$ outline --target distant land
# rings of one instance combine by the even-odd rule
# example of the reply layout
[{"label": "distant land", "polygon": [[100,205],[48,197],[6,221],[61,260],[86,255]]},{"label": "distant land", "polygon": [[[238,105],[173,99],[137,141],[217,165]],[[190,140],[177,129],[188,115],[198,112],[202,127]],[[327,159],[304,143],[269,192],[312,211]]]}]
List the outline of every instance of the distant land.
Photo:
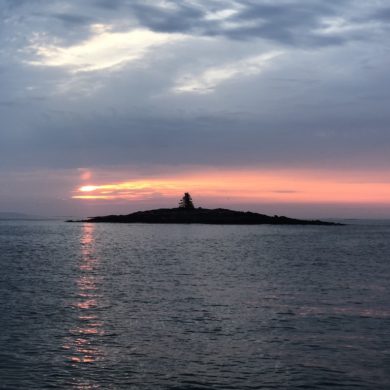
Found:
[{"label": "distant land", "polygon": [[31,220],[46,219],[44,218],[39,216],[26,214],[17,212],[0,212],[0,220]]},{"label": "distant land", "polygon": [[283,216],[271,216],[250,212],[243,212],[220,208],[216,209],[207,209],[201,208],[191,209],[179,208],[161,209],[135,212],[127,215],[113,215],[92,217],[80,221],[68,220],[67,222],[113,223],[139,223],[162,224],[210,224],[233,225],[258,225],[262,224],[285,225],[341,225],[343,224],[316,220],[303,220],[290,218]]},{"label": "distant land", "polygon": [[341,225],[340,223],[328,222],[317,220],[306,220],[294,219],[283,216],[270,216],[258,213],[237,211],[219,208],[215,209],[195,208],[191,195],[186,192],[179,203],[179,207],[166,209],[168,208],[136,212],[126,215],[113,215],[92,217],[84,220],[78,221],[68,220],[67,222],[115,223],[140,223],[163,224],[210,224],[233,225],[257,225],[262,224],[287,225]]}]

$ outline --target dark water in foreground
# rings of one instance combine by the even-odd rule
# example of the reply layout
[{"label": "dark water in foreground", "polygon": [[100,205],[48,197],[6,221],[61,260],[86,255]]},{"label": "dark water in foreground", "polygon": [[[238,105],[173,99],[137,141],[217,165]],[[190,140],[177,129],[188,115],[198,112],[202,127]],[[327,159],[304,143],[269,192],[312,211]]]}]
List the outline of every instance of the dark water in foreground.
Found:
[{"label": "dark water in foreground", "polygon": [[148,225],[68,224],[57,222],[0,222],[0,388],[5,389],[278,389],[390,389],[390,226],[301,227],[265,226]]}]

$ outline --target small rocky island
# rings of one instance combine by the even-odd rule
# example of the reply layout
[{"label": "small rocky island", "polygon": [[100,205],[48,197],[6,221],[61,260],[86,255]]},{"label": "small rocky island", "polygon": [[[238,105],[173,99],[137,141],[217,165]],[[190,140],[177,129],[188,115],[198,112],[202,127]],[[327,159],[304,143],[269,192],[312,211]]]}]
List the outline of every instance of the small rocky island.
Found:
[{"label": "small rocky island", "polygon": [[342,225],[338,223],[328,222],[317,220],[306,220],[294,219],[283,216],[272,216],[251,212],[245,212],[219,208],[215,209],[195,208],[193,202],[189,193],[185,193],[177,208],[159,209],[144,211],[140,211],[125,215],[112,215],[92,217],[81,221],[75,221],[71,220],[66,222],[114,223],[140,223],[163,224],[212,224],[235,225],[258,225],[263,224],[286,225]]}]

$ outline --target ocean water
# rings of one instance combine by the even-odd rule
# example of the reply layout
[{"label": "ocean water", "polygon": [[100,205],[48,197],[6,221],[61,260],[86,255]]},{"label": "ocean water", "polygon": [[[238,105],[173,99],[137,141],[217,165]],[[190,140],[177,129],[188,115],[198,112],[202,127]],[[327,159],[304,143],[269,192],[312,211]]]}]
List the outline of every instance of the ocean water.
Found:
[{"label": "ocean water", "polygon": [[2,221],[0,228],[0,389],[7,389],[305,389],[390,389],[390,224],[360,224],[345,226],[255,226],[68,224],[60,221]]}]

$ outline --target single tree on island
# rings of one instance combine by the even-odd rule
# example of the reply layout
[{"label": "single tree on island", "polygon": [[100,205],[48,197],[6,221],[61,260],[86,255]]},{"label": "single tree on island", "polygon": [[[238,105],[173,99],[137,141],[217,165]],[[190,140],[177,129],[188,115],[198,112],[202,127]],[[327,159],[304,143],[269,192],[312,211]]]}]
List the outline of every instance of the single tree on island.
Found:
[{"label": "single tree on island", "polygon": [[195,209],[192,199],[190,194],[186,192],[181,200],[180,200],[179,204],[179,208],[188,209],[186,210],[191,210]]}]

